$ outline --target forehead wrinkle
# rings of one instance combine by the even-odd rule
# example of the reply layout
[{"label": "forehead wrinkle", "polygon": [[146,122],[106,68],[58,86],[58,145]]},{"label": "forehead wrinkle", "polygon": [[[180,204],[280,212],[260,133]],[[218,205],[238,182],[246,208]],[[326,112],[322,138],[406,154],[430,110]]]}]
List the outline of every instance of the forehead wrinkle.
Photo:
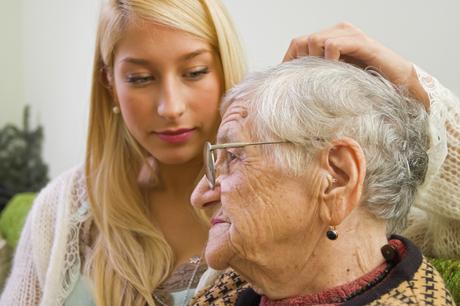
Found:
[{"label": "forehead wrinkle", "polygon": [[240,142],[242,137],[241,134],[237,133],[237,131],[242,133],[242,129],[243,125],[241,121],[241,117],[237,117],[233,116],[233,118],[229,118],[219,129],[219,131],[217,137],[217,142],[220,143],[227,143]]},{"label": "forehead wrinkle", "polygon": [[247,110],[247,107],[241,103],[244,101],[241,97],[234,97],[228,98],[230,97],[224,97],[221,102],[220,111],[222,116],[224,116],[229,110],[234,108],[238,109],[243,108],[241,109]]},{"label": "forehead wrinkle", "polygon": [[221,125],[225,124],[228,121],[233,120],[237,120],[246,118],[248,113],[247,111],[247,107],[243,105],[233,104],[227,110],[223,115],[222,117]]},{"label": "forehead wrinkle", "polygon": [[[226,124],[227,125],[222,125],[220,129],[219,130],[217,137],[217,143],[225,143],[232,142],[230,134],[231,134],[231,128]],[[229,121],[226,122],[235,121],[237,120],[235,120],[231,120]]]},{"label": "forehead wrinkle", "polygon": [[243,127],[243,122],[247,116],[247,108],[242,105],[231,105],[224,115],[224,117],[221,122],[221,125],[218,132],[217,138],[217,142],[220,143],[234,142],[234,139],[237,139],[239,137],[235,137],[234,128],[231,128],[235,125],[231,123],[236,123]]}]

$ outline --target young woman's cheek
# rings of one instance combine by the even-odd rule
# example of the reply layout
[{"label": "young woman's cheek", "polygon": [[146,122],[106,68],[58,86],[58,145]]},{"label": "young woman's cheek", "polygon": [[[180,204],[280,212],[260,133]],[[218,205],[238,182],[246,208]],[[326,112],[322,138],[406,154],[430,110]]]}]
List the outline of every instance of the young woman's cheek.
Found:
[{"label": "young woman's cheek", "polygon": [[132,88],[127,84],[118,88],[117,93],[118,102],[121,109],[121,114],[125,123],[130,131],[137,138],[149,132],[152,127],[152,121],[154,120],[155,104],[155,91],[150,89],[150,91],[145,88]]}]

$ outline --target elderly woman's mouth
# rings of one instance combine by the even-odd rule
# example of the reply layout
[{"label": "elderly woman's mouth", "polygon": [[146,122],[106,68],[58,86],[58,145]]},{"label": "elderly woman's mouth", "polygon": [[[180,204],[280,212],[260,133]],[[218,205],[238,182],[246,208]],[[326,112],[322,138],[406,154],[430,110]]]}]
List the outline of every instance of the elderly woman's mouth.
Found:
[{"label": "elderly woman's mouth", "polygon": [[212,226],[222,223],[229,223],[229,222],[223,219],[217,218],[212,218],[211,220],[211,224]]}]

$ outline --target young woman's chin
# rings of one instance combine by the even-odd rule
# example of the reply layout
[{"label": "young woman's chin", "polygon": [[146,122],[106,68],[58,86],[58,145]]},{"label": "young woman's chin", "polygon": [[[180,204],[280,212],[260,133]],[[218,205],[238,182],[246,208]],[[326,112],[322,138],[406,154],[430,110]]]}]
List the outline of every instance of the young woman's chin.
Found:
[{"label": "young woman's chin", "polygon": [[178,165],[192,163],[202,163],[202,149],[186,147],[181,148],[175,148],[150,150],[151,155],[156,159],[158,163],[166,165]]}]

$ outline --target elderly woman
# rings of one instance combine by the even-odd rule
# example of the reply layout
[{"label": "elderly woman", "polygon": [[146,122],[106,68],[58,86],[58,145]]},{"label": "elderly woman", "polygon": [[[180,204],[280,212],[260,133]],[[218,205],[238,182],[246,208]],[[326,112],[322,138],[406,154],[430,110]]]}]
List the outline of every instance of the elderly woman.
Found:
[{"label": "elderly woman", "polygon": [[428,161],[426,151],[429,146],[427,114],[420,104],[408,99],[381,77],[346,64],[313,58],[303,58],[279,66],[265,72],[252,75],[228,94],[223,103],[224,114],[215,145],[207,144],[205,150],[206,175],[197,186],[192,196],[193,206],[218,209],[213,218],[205,254],[208,265],[220,271],[230,266],[252,285],[238,297],[237,305],[361,305],[365,304],[380,305],[453,305],[452,299],[437,271],[426,261],[411,241],[396,235],[388,236],[403,227],[419,185],[424,182]]}]

